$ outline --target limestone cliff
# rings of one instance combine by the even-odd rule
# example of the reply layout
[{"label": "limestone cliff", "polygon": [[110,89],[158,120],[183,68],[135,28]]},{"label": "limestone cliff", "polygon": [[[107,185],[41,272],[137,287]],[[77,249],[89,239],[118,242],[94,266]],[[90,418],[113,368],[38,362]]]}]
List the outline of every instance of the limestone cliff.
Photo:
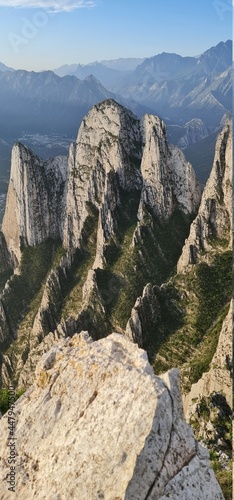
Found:
[{"label": "limestone cliff", "polygon": [[[84,119],[79,130],[76,143],[71,145],[67,167],[65,159],[61,158],[45,162],[34,156],[30,150],[19,144],[13,148],[11,177],[6,210],[3,223],[3,232],[16,265],[20,262],[22,249],[28,249],[29,256],[38,244],[49,238],[62,239],[64,249],[62,258],[55,263],[52,252],[50,268],[44,266],[47,273],[41,273],[41,287],[38,278],[37,285],[28,299],[19,301],[15,320],[6,322],[2,326],[2,338],[8,338],[8,322],[16,343],[11,349],[4,349],[2,377],[5,381],[7,371],[21,376],[21,380],[31,379],[27,372],[35,365],[37,345],[41,353],[43,338],[60,326],[68,336],[87,328],[95,339],[116,329],[124,332],[134,302],[150,278],[159,285],[168,278],[176,263],[189,230],[190,223],[197,211],[200,198],[200,189],[193,170],[179,149],[168,144],[165,124],[158,117],[147,115],[140,121],[129,111],[114,101],[108,100],[95,106]],[[21,279],[24,272],[21,263],[17,270],[20,280],[28,286],[27,277]],[[10,294],[18,286],[16,277],[11,281]],[[32,312],[26,310],[33,298]],[[13,354],[17,350],[17,361]],[[171,241],[172,251],[167,241]]]},{"label": "limestone cliff", "polygon": [[[155,376],[145,353],[120,334],[113,334],[106,338],[93,343],[86,331],[54,346],[41,360],[37,367],[35,384],[17,401],[15,409],[17,453],[15,468],[18,499],[51,499],[58,496],[62,500],[70,498],[112,500],[116,498],[130,500],[154,499],[207,500],[220,500],[224,498],[209,463],[207,450],[199,445],[194,438],[192,430],[185,422],[182,407],[178,370],[172,370],[160,378]],[[1,433],[0,456],[1,499],[6,500],[12,498],[7,481],[9,472],[8,455],[8,414],[0,420]]]},{"label": "limestone cliff", "polygon": [[[59,340],[87,329],[95,341],[108,335],[113,331],[118,331],[145,348],[157,374],[175,366],[182,367],[183,390],[188,392],[211,366],[209,388],[213,387],[213,374],[225,374],[222,366],[209,365],[217,347],[222,324],[230,299],[231,278],[230,233],[231,211],[231,124],[226,124],[217,142],[214,166],[203,194],[198,214],[200,191],[193,169],[179,149],[168,144],[165,125],[159,118],[149,115],[144,116],[140,121],[130,112],[111,99],[95,106],[83,120],[76,143],[71,145],[68,162],[62,158],[44,162],[19,143],[13,149],[11,178],[0,246],[0,253],[15,265],[15,273],[7,282],[0,298],[1,385],[8,385],[13,380],[18,388],[27,387],[35,381],[35,367],[42,356]],[[177,495],[178,483],[167,477],[165,489],[158,498],[165,498],[166,494]],[[224,390],[231,380],[226,370],[225,376],[219,385]],[[183,467],[180,474],[175,473],[182,485],[186,475]],[[199,387],[202,392],[206,384],[205,374]],[[178,273],[174,273],[179,258]],[[200,458],[196,456],[196,461],[200,467]],[[9,276],[1,274],[2,281]],[[221,335],[219,345],[224,345]]]},{"label": "limestone cliff", "polygon": [[61,236],[63,206],[63,194],[67,172],[67,161],[66,157],[59,157],[47,161],[43,161],[32,153],[33,152],[18,142],[12,149],[11,172],[5,212],[2,225],[2,230],[15,267],[19,264],[21,256],[21,250],[26,245],[34,246],[49,238],[57,238]]},{"label": "limestone cliff", "polygon": [[[203,193],[197,217],[192,222],[189,236],[186,241],[177,265],[177,275],[167,284],[159,289],[155,287],[153,282],[146,285],[141,296],[137,298],[127,325],[127,334],[130,338],[146,348],[149,342],[150,332],[154,331],[154,339],[161,337],[161,343],[175,331],[182,332],[178,324],[187,324],[190,332],[194,331],[194,325],[198,330],[195,336],[202,337],[205,332],[204,328],[196,325],[194,318],[201,316],[210,316],[210,322],[200,321],[207,325],[207,330],[217,319],[221,310],[230,299],[230,288],[231,284],[230,269],[231,232],[232,220],[232,128],[230,118],[225,125],[217,140],[213,167]],[[171,324],[165,320],[171,316]],[[210,308],[213,303],[213,317]],[[172,340],[170,349],[174,349]],[[183,327],[183,335],[187,336]],[[172,179],[169,185],[173,186]],[[200,268],[199,263],[204,263]],[[162,185],[159,180],[158,185]],[[184,345],[188,344],[184,340]]]},{"label": "limestone cliff", "polygon": [[69,157],[69,168],[63,240],[65,248],[74,248],[79,247],[82,241],[82,230],[88,214],[89,203],[99,208],[98,234],[96,258],[94,267],[104,267],[104,249],[110,239],[116,240],[119,230],[116,213],[121,204],[121,192],[129,193],[139,191],[141,198],[138,214],[139,222],[143,220],[144,207],[162,218],[168,218],[176,208],[190,214],[196,212],[200,199],[200,189],[191,166],[185,159],[182,153],[178,148],[168,145],[165,125],[159,118],[149,115],[145,115],[141,122],[130,112],[111,99],[95,106],[84,119],[79,130],[76,143],[71,146]]},{"label": "limestone cliff", "polygon": [[229,120],[220,134],[216,143],[215,154],[213,166],[211,173],[204,190],[198,214],[191,226],[189,238],[187,239],[177,266],[178,272],[182,272],[186,271],[188,265],[196,263],[208,253],[212,254],[215,244],[215,252],[219,246],[221,248],[227,244],[231,245],[232,209],[232,122]]},{"label": "limestone cliff", "polygon": [[180,208],[186,213],[192,213],[196,211],[200,201],[200,188],[191,165],[185,158],[182,152],[175,146],[168,144],[165,124],[157,117],[150,115],[145,115],[141,122],[144,145],[141,167],[143,182],[140,209],[139,208],[140,221],[143,217],[143,209],[142,205],[146,205],[150,211],[165,219],[169,217],[175,208]]},{"label": "limestone cliff", "polygon": [[71,146],[69,157],[69,175],[66,202],[66,209],[63,233],[63,243],[66,248],[75,248],[81,245],[82,237],[82,229],[88,214],[88,203],[99,208],[99,235],[97,247],[97,264],[102,265],[103,252],[102,248],[104,244],[110,237],[114,237],[117,229],[114,213],[120,202],[119,195],[120,188],[126,191],[141,189],[142,182],[140,170],[140,165],[142,150],[142,146],[139,121],[132,113],[114,101],[110,100],[94,106],[84,119],[79,130],[76,143]]}]

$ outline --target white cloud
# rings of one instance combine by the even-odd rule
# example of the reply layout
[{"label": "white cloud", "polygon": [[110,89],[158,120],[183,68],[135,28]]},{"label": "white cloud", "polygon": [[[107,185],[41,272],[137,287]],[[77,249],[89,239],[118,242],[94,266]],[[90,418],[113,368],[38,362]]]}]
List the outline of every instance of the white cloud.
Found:
[{"label": "white cloud", "polygon": [[96,4],[96,0],[0,0],[0,7],[28,8],[40,8],[52,12],[69,12],[81,8],[85,8],[92,7]]}]

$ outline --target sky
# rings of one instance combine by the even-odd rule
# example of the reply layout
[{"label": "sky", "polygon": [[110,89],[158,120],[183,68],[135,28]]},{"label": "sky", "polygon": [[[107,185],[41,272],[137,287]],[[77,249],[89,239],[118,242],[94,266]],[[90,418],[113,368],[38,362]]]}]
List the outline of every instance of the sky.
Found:
[{"label": "sky", "polygon": [[17,69],[22,69],[38,71],[57,68],[62,65],[76,63],[86,64],[97,60],[110,59],[116,59],[120,57],[149,57],[164,52],[174,52],[181,55],[198,55],[213,46],[232,37],[232,0],[0,0],[0,62]]}]

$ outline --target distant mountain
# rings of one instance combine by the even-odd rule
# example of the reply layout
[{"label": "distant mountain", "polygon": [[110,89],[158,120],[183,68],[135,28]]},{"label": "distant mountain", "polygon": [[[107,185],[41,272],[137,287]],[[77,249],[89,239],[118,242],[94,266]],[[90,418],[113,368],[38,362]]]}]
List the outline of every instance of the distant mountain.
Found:
[{"label": "distant mountain", "polygon": [[13,68],[9,67],[4,64],[0,62],[0,71],[4,72],[7,71],[15,71]]},{"label": "distant mountain", "polygon": [[117,81],[125,76],[125,72],[122,72],[115,69],[109,68],[101,63],[100,62],[97,62],[86,65],[79,64],[75,65],[71,65],[71,67],[66,65],[54,70],[55,74],[62,77],[67,75],[71,75],[75,76],[79,79],[83,80],[84,79],[91,74],[96,78],[101,81],[104,86],[113,86]]},{"label": "distant mountain", "polygon": [[73,75],[80,79],[83,79],[92,74],[106,87],[115,85],[119,81],[120,81],[129,74],[136,69],[138,65],[142,63],[145,59],[135,58],[120,58],[115,60],[109,60],[97,61],[87,64],[78,64],[64,65],[60,67],[53,70],[55,74],[62,77],[68,75]]},{"label": "distant mountain", "polygon": [[232,106],[231,90],[232,82],[231,66],[232,62],[232,43],[229,39],[226,43],[222,42],[208,50],[198,57],[183,57],[176,54],[163,53],[147,59],[120,83],[118,81],[111,89],[112,91],[151,107],[157,113],[176,121],[180,120],[184,122],[196,118],[204,119],[208,127],[217,127],[222,117]]},{"label": "distant mountain", "polygon": [[121,71],[134,71],[138,65],[142,64],[145,59],[146,58],[119,58],[115,60],[102,60],[101,63],[106,66],[110,68],[115,69]]},{"label": "distant mountain", "polygon": [[180,125],[184,125],[192,119],[201,119],[212,133],[218,126],[224,114],[232,108],[232,98],[231,94],[232,84],[232,43],[230,39],[209,49],[197,57],[183,57],[174,53],[162,53],[146,59],[128,58],[124,59],[96,61],[87,65],[75,64],[62,66],[54,70],[57,75],[62,76],[69,74],[83,80],[92,73],[108,90],[127,99],[131,99],[147,107],[165,120],[169,119]]},{"label": "distant mountain", "polygon": [[74,76],[66,76],[62,78],[56,75],[51,71],[46,71],[39,73],[19,70],[12,72],[4,72],[0,73],[0,106],[1,112],[0,135],[4,138],[9,135],[17,135],[23,131],[50,133],[64,132],[75,136],[77,128],[77,123],[79,124],[89,109],[95,104],[108,98],[114,98],[123,104],[128,106],[136,113],[140,115],[148,111],[148,108],[142,107],[128,99],[124,99],[105,89],[99,81],[94,76],[90,75],[82,81]]}]

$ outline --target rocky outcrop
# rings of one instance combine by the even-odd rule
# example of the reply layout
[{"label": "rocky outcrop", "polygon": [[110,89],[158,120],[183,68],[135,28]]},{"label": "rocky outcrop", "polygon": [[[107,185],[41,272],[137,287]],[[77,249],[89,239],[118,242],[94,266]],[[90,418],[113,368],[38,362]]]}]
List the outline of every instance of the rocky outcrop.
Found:
[{"label": "rocky outcrop", "polygon": [[110,239],[115,239],[118,232],[118,223],[116,219],[116,211],[121,203],[121,193],[141,192],[141,199],[138,217],[142,221],[145,207],[159,217],[168,218],[177,207],[186,213],[196,213],[200,198],[200,189],[191,166],[177,147],[168,145],[165,124],[155,116],[145,115],[140,122],[131,112],[112,100],[107,100],[93,107],[83,120],[79,130],[76,143],[71,144],[68,162],[68,175],[66,158],[58,157],[53,160],[43,161],[33,154],[29,149],[18,143],[13,147],[12,156],[11,175],[2,230],[15,265],[19,263],[22,248],[26,245],[36,245],[48,238],[62,238],[64,247],[70,250],[82,246],[84,225],[93,207],[99,210],[97,253],[94,267],[104,267],[104,247]]},{"label": "rocky outcrop", "polygon": [[32,153],[33,152],[18,142],[12,149],[11,172],[5,212],[2,225],[2,230],[13,262],[16,267],[20,261],[21,253],[22,248],[26,245],[33,246],[49,238],[59,238],[61,235],[62,221],[62,217],[64,206],[64,189],[67,173],[67,158],[61,156],[51,160],[43,161]]},{"label": "rocky outcrop", "polygon": [[161,311],[160,306],[157,295],[161,292],[159,288],[149,283],[145,287],[143,291],[142,296],[137,298],[136,302],[131,312],[131,316],[127,323],[126,330],[126,334],[128,338],[132,341],[136,343],[142,348],[147,340],[147,332],[149,336],[152,324],[155,325],[160,318]]},{"label": "rocky outcrop", "polygon": [[178,142],[178,146],[183,149],[195,143],[204,138],[208,135],[208,130],[204,122],[204,121],[199,118],[195,118],[186,123],[184,127],[186,131],[184,136],[180,138]]},{"label": "rocky outcrop", "polygon": [[[180,392],[178,370],[172,370],[160,378],[155,376],[145,353],[120,334],[112,334],[108,338],[93,342],[86,332],[62,341],[51,349],[38,364],[35,383],[18,401],[15,406],[17,454],[15,469],[17,480],[17,496],[19,500],[24,498],[41,500],[59,496],[61,500],[72,498],[104,498],[108,500],[115,498],[130,500],[177,498],[181,500],[193,499],[220,500],[224,498],[209,464],[208,452],[195,441],[191,428],[185,423]],[[9,450],[7,445],[8,433],[8,414],[0,420],[1,435],[0,454],[1,499],[6,500],[12,498],[7,481],[10,470],[8,460]]]},{"label": "rocky outcrop", "polygon": [[164,219],[168,218],[177,207],[186,213],[196,213],[200,199],[200,188],[191,165],[185,158],[182,152],[175,146],[168,144],[165,124],[157,117],[150,115],[145,115],[141,121],[144,145],[141,167],[143,181],[143,185],[139,215],[139,219],[142,220],[144,215],[144,206],[156,215]]},{"label": "rocky outcrop", "polygon": [[119,188],[128,191],[134,189],[141,189],[142,183],[140,169],[141,152],[142,148],[139,120],[130,112],[111,99],[93,107],[84,119],[79,130],[76,143],[71,146],[69,157],[69,177],[66,201],[66,210],[63,239],[64,246],[68,248],[75,248],[80,246],[82,239],[82,230],[88,214],[88,204],[90,203],[99,209],[99,244],[97,261],[102,261],[102,248],[105,241],[115,234],[117,228],[114,213],[119,202]]},{"label": "rocky outcrop", "polygon": [[179,260],[177,268],[178,272],[184,272],[188,265],[195,264],[209,252],[211,256],[215,246],[215,252],[219,246],[222,250],[223,246],[231,245],[232,209],[232,122],[229,120],[218,137],[216,145],[213,167],[202,196],[201,202],[198,214],[191,226],[190,234],[184,246],[181,257]]},{"label": "rocky outcrop", "polygon": [[[35,363],[37,347],[42,342],[41,350],[44,337],[57,329],[60,323],[68,336],[87,328],[94,339],[117,328],[107,316],[107,307],[100,292],[94,270],[111,268],[116,255],[120,255],[124,245],[123,254],[138,252],[133,266],[136,272],[139,262],[147,268],[149,261],[151,267],[164,265],[164,280],[175,265],[185,238],[184,232],[179,232],[182,225],[187,237],[191,217],[196,213],[200,198],[200,189],[192,168],[178,148],[168,144],[165,125],[157,116],[145,115],[140,122],[131,112],[112,100],[107,100],[93,107],[81,124],[76,143],[71,145],[67,164],[65,158],[59,157],[52,161],[44,162],[21,144],[17,144],[13,147],[11,176],[6,210],[3,223],[3,231],[15,265],[19,264],[22,248],[27,245],[34,246],[48,238],[61,238],[66,251],[66,259],[62,259],[59,265],[52,268],[46,278],[44,288],[41,292],[41,303],[30,320],[21,329],[19,316],[13,326],[13,338],[18,337],[18,366],[12,360],[12,370],[24,377],[24,365],[32,367]],[[165,235],[162,243],[158,243],[160,224],[169,220],[177,210],[188,218],[167,232],[177,253],[170,252],[172,256],[165,252]],[[124,269],[111,276],[118,284],[111,299],[113,303],[121,298],[120,290],[129,282],[129,265],[124,264]],[[70,270],[75,257],[76,251],[80,252],[76,269],[78,282],[73,281]],[[72,288],[77,288],[75,293],[64,313],[63,305]],[[147,229],[148,246],[155,246],[153,258],[146,247],[144,233]],[[137,296],[133,291],[133,301],[128,307],[130,313]],[[124,332],[128,315],[118,330]],[[140,294],[147,282],[143,275]],[[125,237],[131,227],[131,240]],[[113,249],[114,259],[107,260]],[[81,264],[89,259],[87,268]],[[145,332],[148,324],[145,319]],[[19,310],[26,306],[20,304]],[[20,343],[20,337],[25,341]]]}]

